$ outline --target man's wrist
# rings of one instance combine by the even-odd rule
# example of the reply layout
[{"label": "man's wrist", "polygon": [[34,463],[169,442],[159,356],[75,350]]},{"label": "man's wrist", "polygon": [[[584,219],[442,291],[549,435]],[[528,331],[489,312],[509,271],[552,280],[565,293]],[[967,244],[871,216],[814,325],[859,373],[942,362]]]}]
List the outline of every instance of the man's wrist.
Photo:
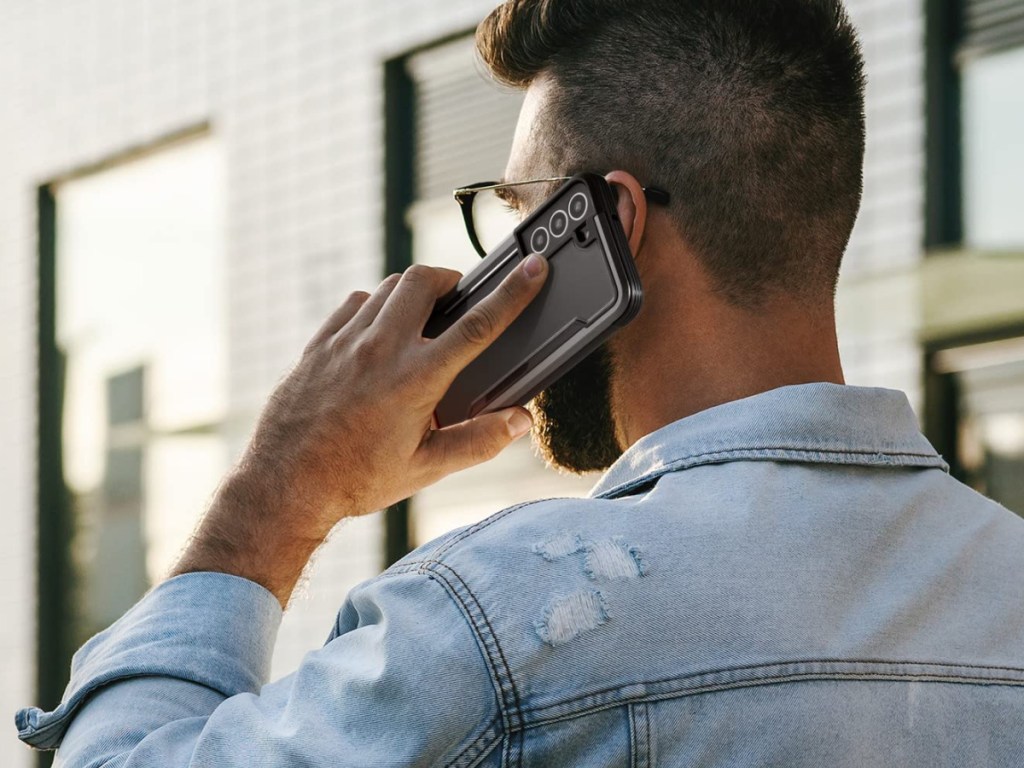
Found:
[{"label": "man's wrist", "polygon": [[224,573],[248,579],[270,590],[284,609],[313,552],[320,546],[329,531],[317,524],[317,510],[305,509],[297,495],[287,493],[270,481],[267,474],[236,469],[226,477],[219,487],[211,504],[169,577],[186,573],[206,571]]}]

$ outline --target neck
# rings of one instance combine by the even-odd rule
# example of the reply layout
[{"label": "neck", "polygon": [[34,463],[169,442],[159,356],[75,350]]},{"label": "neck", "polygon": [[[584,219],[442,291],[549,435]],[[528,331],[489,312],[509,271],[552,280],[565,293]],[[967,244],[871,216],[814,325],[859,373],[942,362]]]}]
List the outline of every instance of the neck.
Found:
[{"label": "neck", "polygon": [[778,302],[756,312],[741,311],[716,299],[709,291],[701,295],[648,297],[638,317],[611,340],[610,349],[616,360],[611,395],[618,439],[625,449],[647,434],[667,424],[706,409],[783,386],[816,382],[845,383],[839,356],[832,304],[812,311],[797,302]]}]

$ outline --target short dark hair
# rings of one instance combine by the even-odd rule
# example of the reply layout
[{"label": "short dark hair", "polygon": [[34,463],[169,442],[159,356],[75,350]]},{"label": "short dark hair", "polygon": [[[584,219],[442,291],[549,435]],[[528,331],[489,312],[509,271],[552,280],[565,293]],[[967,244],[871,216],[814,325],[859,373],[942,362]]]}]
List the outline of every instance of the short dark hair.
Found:
[{"label": "short dark hair", "polygon": [[644,183],[664,187],[673,195],[669,210],[679,232],[708,271],[717,289],[735,305],[757,308],[770,293],[814,299],[834,296],[839,269],[860,205],[865,137],[863,57],[857,35],[840,0],[508,0],[489,14],[476,31],[477,52],[497,81],[525,88],[542,72],[552,77],[552,96],[543,118],[554,173],[606,172],[621,166]]}]

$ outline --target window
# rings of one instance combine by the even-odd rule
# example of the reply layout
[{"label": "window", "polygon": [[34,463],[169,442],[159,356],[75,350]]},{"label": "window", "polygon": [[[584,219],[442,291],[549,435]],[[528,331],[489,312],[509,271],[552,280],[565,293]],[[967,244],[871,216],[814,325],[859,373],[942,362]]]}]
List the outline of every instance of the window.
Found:
[{"label": "window", "polygon": [[1024,218],[1020,214],[1024,191],[1024,92],[1020,85],[1024,80],[1024,0],[969,0],[966,4],[965,33],[959,56],[962,95],[964,239],[967,246],[987,250],[1024,250]]},{"label": "window", "polygon": [[1024,218],[1019,215],[1024,192],[1024,98],[1019,84],[1024,76],[1024,0],[928,0],[927,9],[928,174],[926,246],[932,251],[923,271],[926,353],[926,434],[947,459],[955,476],[1019,514],[1024,514],[1024,309],[1020,299],[1024,285]]},{"label": "window", "polygon": [[[227,409],[227,339],[222,230],[224,185],[219,145],[211,138],[194,139],[46,188],[40,226],[53,228],[42,236],[41,271],[52,270],[52,338],[40,341],[61,359],[61,376],[43,366],[40,385],[57,396],[41,398],[43,411],[57,403],[58,410],[40,418],[56,427],[41,435],[41,454],[56,457],[57,477],[41,478],[41,488],[64,487],[64,540],[40,540],[40,564],[66,558],[62,582],[41,587],[40,603],[56,593],[63,608],[40,623],[40,665],[67,674],[68,652],[114,621],[169,570],[229,464],[221,429]],[[40,531],[52,532],[44,517],[54,513],[41,493]],[[42,640],[64,634],[59,644]]]}]

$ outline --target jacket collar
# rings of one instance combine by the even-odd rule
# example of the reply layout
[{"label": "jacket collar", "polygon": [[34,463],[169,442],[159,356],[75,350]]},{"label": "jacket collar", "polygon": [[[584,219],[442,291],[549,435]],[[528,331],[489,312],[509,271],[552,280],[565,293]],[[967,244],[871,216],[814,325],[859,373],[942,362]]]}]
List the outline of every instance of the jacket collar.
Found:
[{"label": "jacket collar", "polygon": [[897,390],[820,382],[781,387],[708,409],[667,424],[639,439],[610,466],[588,494],[586,498],[615,498],[650,484],[665,473],[702,465],[741,460],[762,460],[891,467],[895,466],[939,468],[948,473],[950,468],[920,431],[917,418],[905,394]]}]

